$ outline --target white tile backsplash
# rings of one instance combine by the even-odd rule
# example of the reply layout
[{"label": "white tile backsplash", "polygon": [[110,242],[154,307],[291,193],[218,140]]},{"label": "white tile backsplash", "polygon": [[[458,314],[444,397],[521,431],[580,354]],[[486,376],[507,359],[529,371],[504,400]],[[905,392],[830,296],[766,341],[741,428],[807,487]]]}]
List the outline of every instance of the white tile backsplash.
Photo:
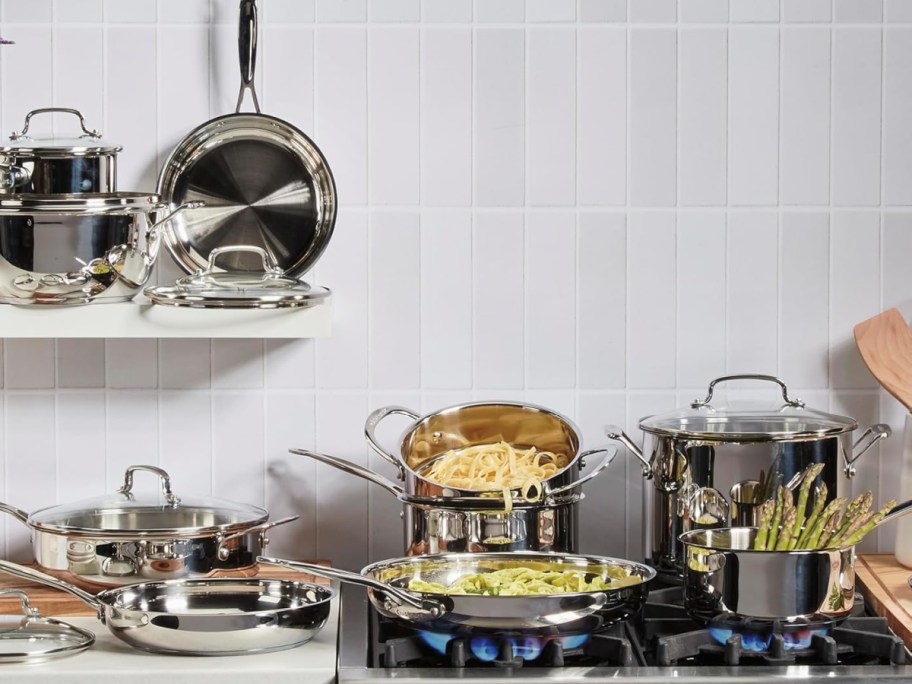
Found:
[{"label": "white tile backsplash", "polygon": [[832,106],[833,110],[832,123],[832,204],[845,206],[876,205],[880,200],[881,144],[881,128],[882,32],[880,28],[840,28],[833,29]]},{"label": "white tile backsplash", "polygon": [[677,88],[676,47],[677,40],[676,31],[669,29],[646,29],[634,28],[629,31],[628,53],[630,62],[628,68],[629,155],[628,160],[629,203],[635,206],[671,206],[675,205],[676,187],[675,183],[676,137],[675,117]]},{"label": "white tile backsplash", "polygon": [[[4,409],[0,421],[4,497],[25,510],[115,490],[131,463],[163,465],[186,495],[212,494],[266,506],[274,517],[298,513],[302,519],[270,533],[275,554],[330,558],[344,568],[403,552],[399,504],[383,490],[337,470],[287,453],[289,446],[316,448],[393,475],[390,465],[366,449],[361,430],[369,408],[398,402],[427,411],[466,401],[498,398],[541,402],[572,417],[583,430],[586,448],[604,444],[603,424],[621,423],[639,443],[638,419],[691,401],[714,376],[738,372],[774,372],[811,405],[902,428],[902,410],[874,382],[855,350],[852,326],[892,305],[912,318],[912,165],[911,13],[905,0],[559,0],[382,0],[262,1],[256,85],[264,112],[287,119],[314,139],[333,166],[340,209],[332,241],[308,280],[334,290],[333,336],[318,340],[5,340],[1,346]],[[79,107],[106,138],[121,144],[119,187],[152,192],[163,160],[178,140],[206,119],[233,111],[237,95],[236,2],[153,0],[2,0],[3,35],[17,44],[0,48],[0,126],[17,130],[30,109],[50,105]],[[582,509],[582,551],[641,557],[644,483],[638,462],[622,448],[608,472],[589,485]],[[898,435],[860,460],[856,489],[873,488],[879,501],[897,494]],[[0,529],[0,552],[27,561],[28,532],[8,519]],[[164,252],[155,278],[173,281],[179,272]],[[42,129],[67,132],[74,122],[57,114]],[[768,388],[732,388],[730,396],[769,396]],[[884,531],[865,548],[891,549],[892,534]],[[154,489],[152,478],[139,476],[137,486]]]},{"label": "white tile backsplash", "polygon": [[731,205],[773,205],[777,204],[779,132],[778,112],[779,106],[779,29],[767,26],[737,26],[729,29],[728,198]]}]

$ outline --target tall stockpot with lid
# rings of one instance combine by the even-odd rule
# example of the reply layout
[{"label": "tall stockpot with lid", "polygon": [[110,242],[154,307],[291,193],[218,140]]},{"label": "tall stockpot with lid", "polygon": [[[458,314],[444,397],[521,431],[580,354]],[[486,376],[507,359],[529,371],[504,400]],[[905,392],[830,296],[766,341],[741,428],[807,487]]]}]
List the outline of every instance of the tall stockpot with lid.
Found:
[{"label": "tall stockpot with lid", "polygon": [[[740,502],[731,502],[732,496],[763,478],[768,488],[777,484],[795,486],[795,476],[814,462],[826,464],[820,478],[826,485],[828,499],[847,495],[850,482],[856,471],[855,463],[873,444],[891,434],[888,425],[869,426],[855,441],[852,436],[859,424],[852,418],[807,407],[802,401],[790,397],[785,382],[775,376],[751,374],[719,377],[710,382],[706,398],[696,400],[688,407],[641,419],[638,427],[645,433],[642,449],[619,427],[607,426],[605,435],[624,444],[642,464],[644,477],[654,484],[644,489],[644,548],[646,561],[664,575],[682,575],[684,550],[678,536],[695,528],[726,526]],[[748,403],[712,404],[714,390],[719,383],[738,380],[757,380],[778,384],[782,401],[774,404]],[[741,519],[737,524],[751,524]]]}]

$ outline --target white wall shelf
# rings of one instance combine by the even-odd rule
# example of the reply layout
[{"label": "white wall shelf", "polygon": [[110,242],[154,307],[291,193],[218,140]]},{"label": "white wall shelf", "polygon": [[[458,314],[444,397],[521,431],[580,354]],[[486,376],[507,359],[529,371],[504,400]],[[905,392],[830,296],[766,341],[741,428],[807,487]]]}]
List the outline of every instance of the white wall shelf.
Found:
[{"label": "white wall shelf", "polygon": [[0,337],[7,338],[301,338],[327,337],[331,334],[332,304],[328,302],[307,308],[235,310],[225,309],[200,309],[155,305],[139,296],[135,301],[128,302],[66,307],[48,307],[0,305]]}]

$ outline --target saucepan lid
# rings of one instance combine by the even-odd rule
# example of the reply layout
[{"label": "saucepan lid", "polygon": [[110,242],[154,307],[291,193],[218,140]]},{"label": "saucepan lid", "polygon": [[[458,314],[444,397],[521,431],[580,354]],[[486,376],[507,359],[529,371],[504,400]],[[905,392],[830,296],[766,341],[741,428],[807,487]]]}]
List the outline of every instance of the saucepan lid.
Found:
[{"label": "saucepan lid", "polygon": [[[216,248],[210,252],[207,267],[178,280],[174,286],[148,287],[145,293],[154,303],[162,304],[216,308],[268,308],[313,306],[331,295],[327,288],[315,287],[288,275],[279,267],[271,253],[260,247],[251,244]],[[216,264],[223,257],[233,255],[238,252],[255,253],[263,263],[260,270],[224,270]]]},{"label": "saucepan lid", "polygon": [[0,589],[0,596],[15,596],[19,598],[22,611],[22,615],[0,615],[0,662],[39,662],[78,653],[93,645],[96,636],[89,631],[52,618],[43,617],[30,603],[28,595],[20,589]]},{"label": "saucepan lid", "polygon": [[[75,109],[55,107],[32,110],[27,114],[21,131],[10,134],[8,142],[0,144],[0,153],[34,156],[41,158],[66,158],[84,156],[113,155],[122,150],[122,146],[112,144],[104,140],[98,131],[87,127],[82,113]],[[46,113],[66,113],[78,117],[82,134],[63,136],[29,133],[32,116]]]}]

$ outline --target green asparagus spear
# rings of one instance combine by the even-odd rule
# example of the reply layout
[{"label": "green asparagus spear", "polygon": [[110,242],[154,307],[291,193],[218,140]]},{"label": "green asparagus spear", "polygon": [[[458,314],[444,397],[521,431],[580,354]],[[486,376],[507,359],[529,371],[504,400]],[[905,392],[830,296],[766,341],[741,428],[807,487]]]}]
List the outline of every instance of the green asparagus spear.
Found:
[{"label": "green asparagus spear", "polygon": [[772,500],[767,500],[760,506],[760,510],[758,524],[758,529],[753,546],[754,550],[765,550],[771,521],[776,503]]},{"label": "green asparagus spear", "polygon": [[773,516],[769,526],[769,532],[766,545],[766,550],[771,550],[775,549],[775,545],[777,540],[783,505],[784,505],[784,497],[776,495]]},{"label": "green asparagus spear", "polygon": [[806,548],[811,549],[819,549],[826,548],[829,540],[838,524],[840,516],[840,510],[835,510],[826,522],[819,528],[817,532],[810,540]]},{"label": "green asparagus spear", "polygon": [[794,544],[791,544],[790,548],[794,548],[797,543],[800,532],[802,527],[805,523],[805,513],[811,486],[820,474],[824,467],[824,463],[816,463],[806,467],[800,488],[798,502],[796,506],[796,514],[790,537],[794,540]]},{"label": "green asparagus spear", "polygon": [[790,542],[794,529],[795,521],[797,514],[797,509],[789,506],[787,514],[784,520],[780,534],[776,546],[776,550],[788,550]]},{"label": "green asparagus spear", "polygon": [[828,494],[828,489],[825,482],[821,482],[815,489],[815,498],[811,513],[804,524],[802,532],[797,540],[793,539],[796,543],[792,548],[800,549],[805,548],[812,532],[826,503],[826,499]]},{"label": "green asparagus spear", "polygon": [[843,546],[853,546],[860,542],[864,536],[872,530],[893,508],[896,504],[895,500],[891,499],[880,509],[873,514],[870,519],[844,541]]},{"label": "green asparagus spear", "polygon": [[852,499],[846,508],[843,516],[840,521],[835,534],[841,535],[849,526],[854,519],[864,500],[866,494],[860,494],[853,499]]},{"label": "green asparagus spear", "polygon": [[754,499],[754,503],[759,504],[763,501],[762,497],[765,487],[765,471],[761,469],[758,480],[757,486],[755,490]]},{"label": "green asparagus spear", "polygon": [[845,498],[840,497],[832,501],[824,507],[824,509],[818,517],[818,521],[808,537],[808,542],[801,548],[813,549],[818,548],[818,544],[828,525],[836,525],[840,515],[841,508],[846,502]]},{"label": "green asparagus spear", "polygon": [[831,548],[840,548],[846,546],[845,540],[855,533],[861,527],[869,521],[874,515],[870,512],[865,514],[858,513],[849,526],[837,536],[832,537],[828,543]]}]

